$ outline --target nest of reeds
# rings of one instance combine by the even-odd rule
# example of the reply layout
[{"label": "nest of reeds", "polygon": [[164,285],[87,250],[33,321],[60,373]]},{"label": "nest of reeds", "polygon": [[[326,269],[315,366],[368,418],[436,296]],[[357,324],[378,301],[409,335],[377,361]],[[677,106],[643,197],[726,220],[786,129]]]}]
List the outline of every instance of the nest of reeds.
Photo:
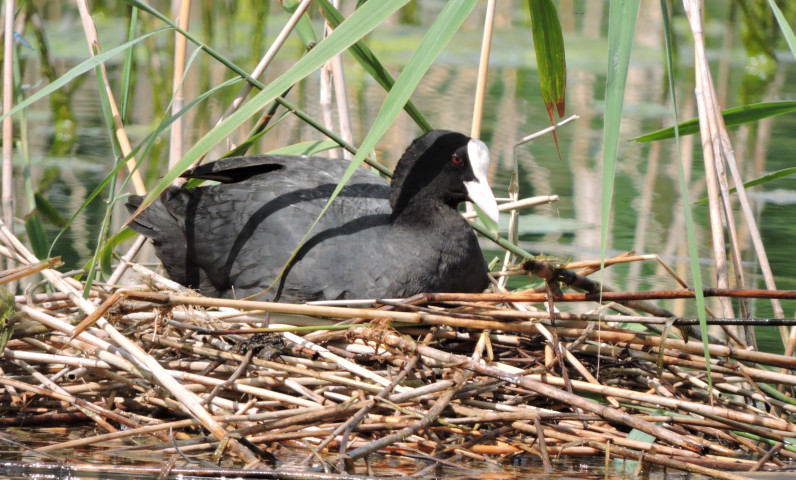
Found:
[{"label": "nest of reeds", "polygon": [[[638,293],[609,292],[582,275],[597,270],[590,265],[580,272],[530,260],[513,272],[543,277],[543,288],[517,293],[423,295],[402,301],[384,301],[368,307],[287,304],[205,298],[182,290],[143,267],[122,262],[145,276],[148,287],[119,289],[93,284],[86,298],[80,291],[85,286],[50,269],[52,262],[23,267],[14,277],[40,271],[54,292],[17,296],[1,326],[8,336],[2,355],[0,382],[0,440],[19,452],[15,459],[2,462],[6,468],[28,469],[67,468],[124,472],[126,462],[158,473],[227,474],[298,478],[313,472],[371,474],[375,458],[406,460],[402,471],[418,475],[444,468],[468,470],[470,460],[509,463],[519,458],[539,462],[539,468],[554,471],[557,459],[585,455],[634,461],[638,471],[659,466],[724,478],[741,478],[729,471],[776,470],[788,466],[795,453],[788,440],[796,435],[792,397],[794,358],[741,348],[730,342],[709,340],[710,372],[706,369],[703,342],[687,334],[689,319],[678,318],[647,299],[693,296],[693,290]],[[116,465],[89,466],[74,459],[75,455],[114,455]],[[563,313],[556,307],[573,300],[596,308],[594,313]],[[18,243],[14,257],[24,265],[33,259]],[[749,292],[705,291],[706,295],[753,295]],[[795,292],[766,292],[756,294],[791,298]],[[81,434],[57,436],[58,426]],[[644,332],[619,325],[646,325]],[[46,439],[31,432],[52,432]]]}]

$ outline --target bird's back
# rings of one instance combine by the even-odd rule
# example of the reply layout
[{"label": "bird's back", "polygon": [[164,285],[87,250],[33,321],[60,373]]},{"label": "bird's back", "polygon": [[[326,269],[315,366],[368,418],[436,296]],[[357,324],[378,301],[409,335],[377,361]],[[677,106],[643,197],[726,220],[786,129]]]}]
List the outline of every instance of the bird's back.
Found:
[{"label": "bird's back", "polygon": [[[356,252],[346,240],[353,234],[378,237],[376,231],[389,221],[389,188],[386,181],[367,171],[357,170],[313,230],[291,266],[287,261],[321,212],[348,165],[348,161],[318,157],[261,156],[225,159],[223,168],[211,173],[213,165],[209,164],[197,176],[230,182],[188,189],[169,188],[130,224],[134,229],[152,238],[158,255],[171,278],[211,296],[241,298],[261,292],[271,285],[280,271],[288,264],[284,280],[259,299],[281,298],[294,301],[333,297],[346,280],[340,273]],[[140,202],[140,198],[134,196],[127,205],[132,211]]]}]

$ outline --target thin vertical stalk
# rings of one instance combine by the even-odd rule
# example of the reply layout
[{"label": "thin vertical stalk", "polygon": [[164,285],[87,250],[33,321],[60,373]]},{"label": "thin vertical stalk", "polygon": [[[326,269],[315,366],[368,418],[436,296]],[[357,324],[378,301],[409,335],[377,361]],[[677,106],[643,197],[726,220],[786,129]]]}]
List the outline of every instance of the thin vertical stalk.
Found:
[{"label": "thin vertical stalk", "polygon": [[[715,121],[719,128],[722,151],[735,186],[739,201],[755,250],[767,288],[771,290],[777,289],[759,229],[740,174],[732,146],[726,128],[723,117],[718,109],[714,110]],[[772,306],[776,318],[784,318],[784,312],[781,303],[778,299],[772,299]],[[709,76],[710,83],[710,92],[713,102],[717,105],[716,92],[711,79]]]},{"label": "thin vertical stalk", "polygon": [[[184,98],[181,85],[185,63],[187,39],[177,31],[175,31],[175,45],[173,79],[173,86],[172,115],[176,115],[184,108]],[[169,168],[172,168],[182,156],[183,148],[183,118],[179,115],[174,121],[171,127],[169,158]],[[190,17],[191,0],[181,0],[179,4],[179,12],[176,20],[181,29],[187,30]]]},{"label": "thin vertical stalk", "polygon": [[[478,70],[471,133],[471,137],[476,139],[480,138],[481,126],[483,111],[483,105],[485,97],[486,81],[490,52],[496,5],[496,0],[488,0],[486,11],[484,29],[481,47],[479,67]],[[467,213],[475,211],[474,207],[470,202],[466,202],[466,209]],[[517,200],[513,196],[511,200]],[[509,258],[507,252],[506,261]]]},{"label": "thin vertical stalk", "polygon": [[[125,157],[129,157],[126,165],[131,173],[131,177],[135,192],[140,195],[146,195],[146,189],[140,173],[136,168],[137,163],[134,157],[130,155],[132,148],[121,118],[118,108],[111,89],[104,63],[99,66],[109,103],[109,107],[113,118],[114,125],[113,126],[115,135]],[[101,50],[95,25],[93,21],[87,0],[77,0],[77,3],[91,57],[99,54]]]},{"label": "thin vertical stalk", "polygon": [[[303,0],[296,9],[266,53],[255,68],[251,73],[250,77],[254,79],[258,78],[264,72],[286,40],[308,8],[312,0]],[[216,124],[216,126],[239,108],[254,86],[251,82],[246,82],[231,104]]]},{"label": "thin vertical stalk", "polygon": [[483,113],[483,106],[485,94],[486,82],[491,45],[492,35],[496,5],[496,0],[488,0],[486,12],[485,23],[481,47],[480,58],[477,81],[471,133],[471,138],[480,138],[481,124]]},{"label": "thin vertical stalk", "polygon": [[[700,332],[703,339],[703,353],[705,360],[707,379],[710,391],[713,385],[708,338],[708,330],[706,318],[708,310],[705,306],[705,299],[703,294],[702,277],[691,205],[688,184],[691,172],[692,148],[682,149],[678,124],[677,95],[674,83],[673,51],[669,9],[666,0],[660,0],[664,31],[664,41],[666,53],[666,68],[669,90],[671,97],[671,107],[674,126],[675,153],[678,169],[678,177],[683,206],[683,221],[685,228],[689,261],[691,269],[699,322]],[[686,143],[689,148],[692,144],[690,138]],[[663,265],[666,270],[670,270],[664,263]],[[692,97],[686,97],[688,101]],[[683,281],[677,280],[683,285]]]},{"label": "thin vertical stalk", "polygon": [[[2,153],[3,157],[2,172],[2,197],[3,219],[13,233],[14,219],[13,163],[13,125],[11,116],[6,116],[3,121],[3,142]],[[5,114],[11,110],[13,103],[13,84],[14,20],[15,4],[14,0],[6,0],[4,12],[4,49],[3,72],[3,110]],[[15,288],[15,284],[11,283],[8,287],[12,292]],[[12,267],[12,262],[8,260],[8,264],[4,268]]]},{"label": "thin vertical stalk", "polygon": [[[603,135],[603,169],[600,235],[600,253],[601,263],[606,258],[614,185],[619,148],[619,138],[626,84],[630,58],[640,5],[640,0],[610,1],[609,8],[608,41],[608,61],[605,91],[605,109]],[[605,277],[605,270],[602,269],[601,276]]]},{"label": "thin vertical stalk", "polygon": [[[739,285],[743,289],[745,283],[742,272],[740,251],[736,237],[725,171],[724,162],[729,170],[737,189],[740,205],[750,234],[766,285],[768,289],[776,289],[776,287],[759,230],[756,223],[754,215],[743,185],[743,181],[737,167],[737,163],[722,116],[718,108],[717,96],[704,53],[704,39],[700,37],[700,42],[697,53],[699,62],[697,66],[699,74],[698,80],[701,84],[702,94],[707,105],[711,107],[707,112],[710,116],[707,120],[710,124],[713,137],[714,156],[717,163],[715,167],[718,173],[724,205],[725,214],[730,235],[730,240],[733,251],[733,260]],[[701,29],[701,9],[691,6],[687,12],[694,30],[694,22],[698,21]],[[775,316],[779,318],[785,317],[780,301],[776,300],[772,302]],[[747,341],[752,344],[753,331],[749,331]],[[787,344],[787,338],[782,328],[783,342]],[[694,16],[695,20],[690,19]]]},{"label": "thin vertical stalk", "polygon": [[[698,0],[682,0],[687,15],[694,40],[696,69],[697,73],[695,95],[696,95],[708,194],[713,256],[716,264],[716,281],[719,288],[729,288],[727,257],[724,234],[722,223],[718,175],[716,165],[716,160],[721,148],[715,126],[709,120],[710,115],[705,90],[710,88],[711,83],[706,76],[710,74],[707,69],[701,9],[703,3]],[[722,317],[734,317],[732,305],[729,298],[719,299]]]},{"label": "thin vertical stalk", "polygon": [[[331,66],[332,79],[337,109],[341,137],[348,143],[353,143],[353,138],[346,86],[343,67],[342,56],[338,54],[327,63]],[[353,154],[343,148],[343,157],[349,159],[353,158]],[[333,0],[332,3],[338,11],[340,0]],[[327,23],[327,29],[331,27]]]},{"label": "thin vertical stalk", "polygon": [[[743,272],[741,252],[733,209],[731,196],[723,161],[726,157],[726,146],[719,142],[719,149],[716,161],[717,178],[719,182],[719,190],[722,202],[726,226],[728,232],[732,263],[737,287],[743,289],[747,288]],[[715,126],[713,133],[717,134],[720,140],[722,127],[716,121],[715,116],[718,110],[718,105],[715,101],[715,94],[711,76],[708,71],[707,79],[710,83],[710,88],[703,88],[703,94],[710,105],[709,111],[714,117],[708,120]],[[739,306],[742,318],[749,318],[748,299],[739,299]],[[753,334],[748,333],[746,341],[750,345],[755,345],[752,340]]]},{"label": "thin vertical stalk", "polygon": [[[348,144],[353,144],[353,134],[344,74],[344,70],[341,56],[339,55],[331,59],[332,69],[332,77],[338,116],[338,120],[340,131],[340,135]],[[346,149],[342,149],[344,158],[350,159],[353,158],[353,153]]]},{"label": "thin vertical stalk", "polygon": [[[715,163],[714,145],[711,139],[712,135],[711,128],[707,118],[706,108],[703,89],[698,86],[695,90],[697,103],[703,153],[704,158],[709,206],[709,214],[713,256],[716,267],[716,283],[718,288],[729,288],[727,257],[721,212],[720,195],[716,168]],[[728,299],[719,299],[722,317],[734,317],[732,306]]]},{"label": "thin vertical stalk", "polygon": [[[23,208],[25,212],[35,212],[36,208],[35,188],[34,183],[30,147],[29,126],[27,122],[27,109],[22,109],[19,113],[19,137],[18,152],[23,162],[22,178],[23,182],[23,193],[19,196],[25,200]],[[36,253],[37,244],[40,252],[49,246],[40,217],[37,213],[27,214],[25,220],[29,244]],[[19,55],[14,56],[14,81],[16,85],[22,85],[22,75]],[[17,89],[14,95],[17,104],[25,100],[23,89]]]},{"label": "thin vertical stalk", "polygon": [[[332,108],[333,85],[332,84],[332,61],[331,59],[324,64],[320,70],[319,89],[319,105],[321,110],[321,114],[324,127],[329,130],[334,131],[334,120]],[[336,148],[329,151],[330,158],[340,158],[340,153]],[[333,31],[328,23],[324,25],[324,39]]]}]

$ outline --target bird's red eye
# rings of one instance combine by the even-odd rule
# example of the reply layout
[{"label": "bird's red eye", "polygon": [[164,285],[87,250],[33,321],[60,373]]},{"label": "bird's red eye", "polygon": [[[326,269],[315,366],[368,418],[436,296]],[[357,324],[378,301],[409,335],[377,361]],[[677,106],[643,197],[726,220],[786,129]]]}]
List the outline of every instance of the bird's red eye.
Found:
[{"label": "bird's red eye", "polygon": [[464,161],[462,157],[461,158],[458,154],[454,154],[452,157],[452,163],[455,165],[462,165]]}]

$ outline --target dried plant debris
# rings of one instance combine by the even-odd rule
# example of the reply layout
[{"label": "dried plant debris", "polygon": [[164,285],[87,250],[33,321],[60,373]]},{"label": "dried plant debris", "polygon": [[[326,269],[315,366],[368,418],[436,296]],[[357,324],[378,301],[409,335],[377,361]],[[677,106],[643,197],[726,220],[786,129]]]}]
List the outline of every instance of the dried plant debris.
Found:
[{"label": "dried plant debris", "polygon": [[[747,470],[782,470],[796,457],[793,389],[796,384],[796,358],[744,348],[733,340],[709,343],[710,373],[706,368],[703,342],[666,327],[682,320],[648,301],[656,292],[628,292],[625,302],[616,291],[609,304],[617,312],[608,314],[589,294],[568,293],[567,278],[591,290],[590,280],[558,266],[525,264],[557,287],[524,292],[468,295],[440,294],[357,307],[289,304],[204,298],[184,291],[94,287],[88,299],[81,297],[77,283],[53,280],[54,293],[32,293],[14,298],[13,308],[0,326],[9,337],[0,361],[0,442],[9,446],[2,460],[5,468],[47,468],[55,463],[81,470],[79,457],[113,455],[116,461],[106,469],[121,472],[127,465],[159,465],[157,472],[233,472],[245,476],[269,471],[274,478],[300,478],[304,475],[371,475],[375,459],[400,458],[418,475],[438,467],[468,471],[471,459],[510,465],[519,458],[538,459],[540,467],[555,471],[558,459],[585,455],[642,462],[640,468],[660,466],[721,478],[739,478]],[[569,299],[594,310],[588,313],[558,312]],[[618,325],[635,324],[659,329],[629,330]]]}]

